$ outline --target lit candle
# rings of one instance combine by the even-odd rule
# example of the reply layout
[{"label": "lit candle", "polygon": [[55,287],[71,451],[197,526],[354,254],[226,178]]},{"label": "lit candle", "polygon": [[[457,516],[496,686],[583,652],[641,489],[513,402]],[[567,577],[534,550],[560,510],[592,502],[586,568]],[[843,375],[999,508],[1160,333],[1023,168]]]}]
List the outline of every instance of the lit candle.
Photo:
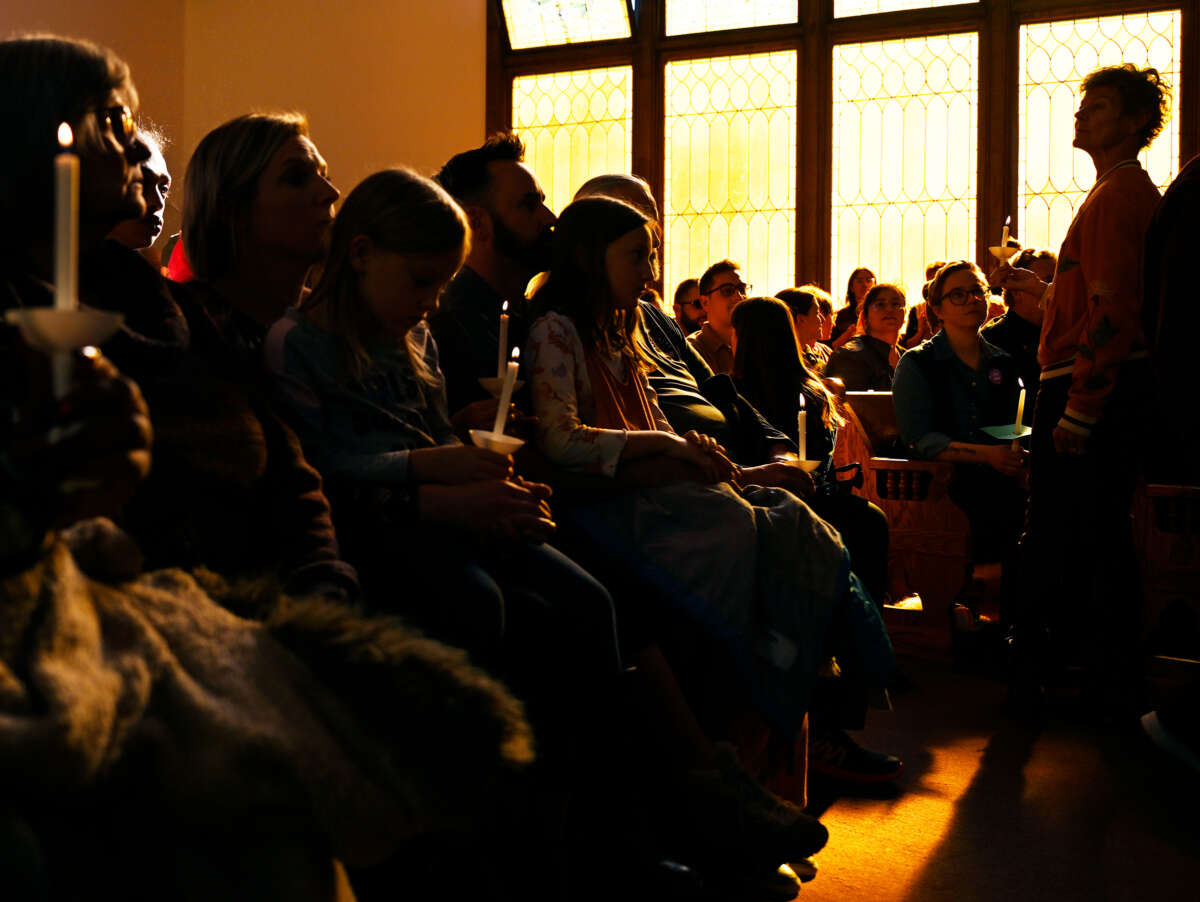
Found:
[{"label": "lit candle", "polygon": [[[1023,413],[1026,397],[1026,390],[1022,379],[1018,379],[1020,390],[1018,402],[1014,432],[1019,433],[1023,423]],[[1014,437],[1012,441],[1012,449],[1017,450],[1020,446],[1020,437]]]},{"label": "lit candle", "polygon": [[1000,243],[1000,247],[1003,248],[1007,247],[1010,236],[1010,229],[1011,215],[1006,218],[1002,231],[1002,238]]},{"label": "lit candle", "polygon": [[55,156],[55,279],[55,308],[61,310],[74,310],[77,305],[77,281],[79,178],[79,159],[70,149],[73,143],[72,128],[64,121],[58,128],[58,140],[64,151]]},{"label": "lit candle", "polygon": [[798,452],[798,458],[801,460],[807,460],[806,446],[807,428],[807,413],[805,407],[805,398],[802,392],[799,396],[798,429],[798,436],[797,440]]},{"label": "lit candle", "polygon": [[497,372],[497,378],[503,379],[505,375],[507,363],[508,353],[507,345],[508,341],[508,333],[509,317],[507,313],[508,305],[507,299],[503,304],[500,320]]},{"label": "lit candle", "polygon": [[496,435],[503,434],[506,423],[512,395],[519,368],[518,361],[520,348],[513,348],[512,359],[506,365],[506,369],[503,375],[503,383],[492,432]]}]

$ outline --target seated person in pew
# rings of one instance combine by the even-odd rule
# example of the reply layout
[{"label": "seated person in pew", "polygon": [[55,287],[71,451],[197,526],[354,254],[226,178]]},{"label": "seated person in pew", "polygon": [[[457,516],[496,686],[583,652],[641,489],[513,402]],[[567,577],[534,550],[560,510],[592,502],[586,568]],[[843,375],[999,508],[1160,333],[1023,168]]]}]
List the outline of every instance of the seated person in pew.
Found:
[{"label": "seated person in pew", "polygon": [[[713,437],[742,468],[742,477],[748,483],[785,488],[802,498],[811,494],[811,478],[783,462],[796,445],[785,433],[774,426],[741,395],[728,375],[715,374],[671,318],[643,296],[640,302],[639,340],[653,368],[646,375],[671,426],[680,434],[694,430]],[[636,176],[624,174],[604,174],[588,180],[576,192],[575,199],[594,196],[611,197],[634,206],[657,225],[658,207],[646,181]]]},{"label": "seated person in pew", "polygon": [[987,286],[981,269],[967,261],[955,261],[942,266],[930,284],[928,302],[943,324],[941,331],[900,359],[893,388],[893,399],[902,438],[916,457],[959,463],[949,489],[952,498],[964,510],[971,524],[974,563],[1000,561],[1011,581],[1016,545],[1022,527],[1027,489],[1028,452],[1011,440],[995,439],[981,428],[1015,423],[1020,392],[1016,360],[980,337],[980,328],[987,318]]},{"label": "seated person in pew", "polygon": [[836,653],[845,668],[864,667],[864,680],[886,680],[886,640],[878,614],[851,573],[844,546],[834,530],[788,492],[731,482],[737,473],[711,438],[694,433],[678,436],[656,404],[646,377],[637,330],[639,296],[655,273],[653,220],[630,205],[599,195],[576,200],[564,212],[555,233],[554,268],[535,297],[535,310],[546,312],[531,326],[528,354],[538,422],[538,440],[546,455],[561,466],[615,479],[625,467],[644,461],[658,464],[658,483],[613,494],[569,515],[597,542],[611,548],[629,566],[663,587],[676,611],[724,648],[737,664],[756,712],[782,734],[794,735],[804,719],[819,662]]},{"label": "seated person in pew", "polygon": [[809,371],[818,376],[822,375],[831,353],[830,348],[821,342],[826,326],[826,318],[822,308],[831,306],[831,300],[826,292],[813,284],[780,290],[775,296],[786,304],[791,314],[796,339],[800,347],[803,360]]},{"label": "seated person in pew", "polygon": [[[889,528],[884,511],[857,494],[838,490],[831,483],[833,454],[839,428],[845,425],[835,397],[805,363],[795,334],[788,326],[794,314],[782,300],[757,296],[741,302],[733,311],[735,380],[741,392],[804,449],[805,459],[823,461],[813,478],[823,489],[805,499],[814,512],[839,530],[855,568],[877,605],[883,605],[886,586]],[[868,693],[844,680],[822,682],[814,699],[810,728],[810,766],[814,771],[852,782],[873,782],[894,779],[902,771],[902,763],[893,756],[864,749],[843,730],[864,728]],[[806,427],[803,441],[798,434],[800,409],[804,410]],[[807,289],[788,289],[796,294]]]},{"label": "seated person in pew", "polygon": [[880,283],[873,286],[863,299],[860,315],[860,334],[850,339],[832,353],[825,367],[825,377],[841,379],[847,391],[891,391],[895,368],[904,350],[897,342],[905,321],[905,294],[897,284]]}]

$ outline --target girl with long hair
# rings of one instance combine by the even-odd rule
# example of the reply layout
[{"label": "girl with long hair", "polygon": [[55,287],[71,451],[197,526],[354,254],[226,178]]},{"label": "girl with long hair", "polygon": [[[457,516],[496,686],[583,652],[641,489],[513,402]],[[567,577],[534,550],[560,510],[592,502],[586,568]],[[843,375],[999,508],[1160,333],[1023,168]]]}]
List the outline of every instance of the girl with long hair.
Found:
[{"label": "girl with long hair", "polygon": [[831,336],[832,346],[835,350],[852,338],[861,333],[860,316],[865,296],[876,285],[876,277],[872,270],[865,267],[858,267],[848,277],[845,299],[845,306],[839,309],[836,315]]},{"label": "girl with long hair", "polygon": [[824,310],[831,308],[831,300],[826,292],[813,284],[783,289],[774,296],[785,303],[791,315],[792,327],[805,364],[811,371],[819,375],[823,370],[831,352],[829,346],[823,343],[823,339],[828,333],[828,318]]},{"label": "girl with long hair", "polygon": [[[434,310],[441,290],[463,263],[469,244],[469,228],[462,209],[439,185],[410,171],[395,168],[369,176],[347,197],[333,226],[327,263],[311,295],[270,329],[266,359],[283,386],[282,396],[307,454],[325,477],[345,555],[358,568],[369,599],[394,598],[402,585],[404,612],[436,634],[487,655],[500,649],[515,598],[570,599],[572,628],[582,634],[573,653],[609,677],[618,672],[610,598],[600,585],[544,541],[554,533],[546,487],[514,476],[511,456],[463,444],[447,411],[445,384],[425,315]],[[397,553],[408,563],[397,572]]]},{"label": "girl with long hair", "polygon": [[793,733],[803,720],[831,624],[858,626],[845,652],[878,679],[885,680],[891,653],[880,619],[849,567],[846,552],[835,531],[794,496],[782,490],[735,485],[736,472],[712,440],[674,434],[654,399],[635,338],[638,296],[656,271],[651,224],[645,215],[619,201],[593,196],[572,203],[558,219],[552,270],[534,300],[538,318],[531,329],[527,352],[541,450],[560,467],[610,475],[646,460],[662,463],[658,482],[570,512],[573,522],[630,568],[661,587],[678,610],[717,639],[740,664],[754,704],[774,727]]}]

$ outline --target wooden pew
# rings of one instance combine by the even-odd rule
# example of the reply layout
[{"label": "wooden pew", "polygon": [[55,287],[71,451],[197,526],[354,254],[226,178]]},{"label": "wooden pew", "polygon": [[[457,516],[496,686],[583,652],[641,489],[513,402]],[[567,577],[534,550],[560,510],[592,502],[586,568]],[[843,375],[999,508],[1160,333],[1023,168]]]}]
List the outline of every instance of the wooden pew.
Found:
[{"label": "wooden pew", "polygon": [[1147,672],[1151,693],[1161,698],[1165,693],[1200,677],[1200,636],[1196,633],[1200,619],[1200,486],[1142,484],[1134,498],[1134,533],[1142,575],[1144,598],[1144,620],[1149,658]]},{"label": "wooden pew", "polygon": [[836,466],[857,462],[863,466],[864,485],[856,491],[881,508],[887,515],[890,527],[888,590],[893,602],[915,594],[921,596],[921,611],[886,607],[883,613],[894,643],[907,650],[943,657],[949,654],[951,641],[950,616],[955,597],[969,575],[970,545],[968,520],[947,494],[952,464],[884,456],[900,444],[891,392],[848,392],[844,408],[848,423],[839,433],[834,458]]}]

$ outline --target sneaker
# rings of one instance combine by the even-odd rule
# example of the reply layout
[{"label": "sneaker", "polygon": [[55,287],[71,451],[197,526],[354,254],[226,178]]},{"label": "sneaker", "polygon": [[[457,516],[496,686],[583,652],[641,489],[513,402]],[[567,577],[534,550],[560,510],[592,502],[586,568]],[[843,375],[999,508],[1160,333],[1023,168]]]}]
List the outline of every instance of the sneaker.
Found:
[{"label": "sneaker", "polygon": [[814,858],[809,857],[798,861],[793,861],[788,863],[788,865],[797,878],[804,884],[816,878],[819,868]]},{"label": "sneaker", "polygon": [[903,764],[899,758],[891,755],[866,749],[857,743],[843,730],[815,730],[810,727],[808,757],[809,771],[840,781],[859,784],[884,782],[897,778],[903,771]]},{"label": "sneaker", "polygon": [[689,771],[670,783],[670,805],[664,811],[672,837],[678,844],[679,860],[700,867],[703,873],[711,868],[739,874],[772,872],[784,862],[803,860],[819,851],[828,842],[828,831],[817,819],[805,814],[796,806],[771,794],[739,766],[731,766],[729,758],[719,759],[721,766]]}]

